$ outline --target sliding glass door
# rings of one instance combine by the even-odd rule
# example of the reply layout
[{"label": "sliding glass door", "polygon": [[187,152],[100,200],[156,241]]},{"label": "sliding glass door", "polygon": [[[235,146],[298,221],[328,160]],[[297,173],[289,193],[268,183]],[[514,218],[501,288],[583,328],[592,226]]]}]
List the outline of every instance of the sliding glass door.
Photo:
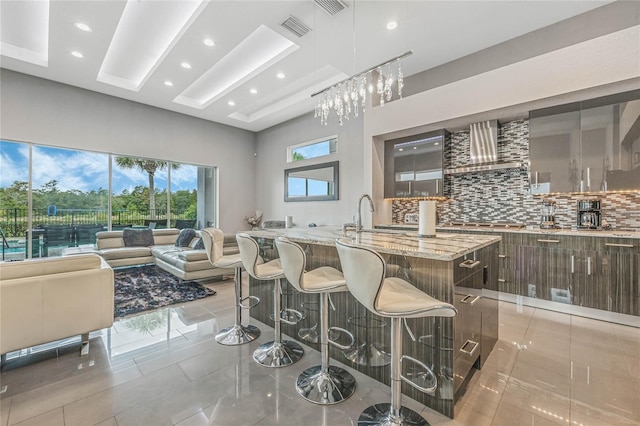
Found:
[{"label": "sliding glass door", "polygon": [[103,230],[118,230],[126,227],[147,228],[199,228],[215,225],[217,221],[216,168],[153,159],[123,156],[57,148],[0,140],[0,233],[3,260],[17,260],[33,257],[60,256],[67,247],[94,246],[96,233]]}]

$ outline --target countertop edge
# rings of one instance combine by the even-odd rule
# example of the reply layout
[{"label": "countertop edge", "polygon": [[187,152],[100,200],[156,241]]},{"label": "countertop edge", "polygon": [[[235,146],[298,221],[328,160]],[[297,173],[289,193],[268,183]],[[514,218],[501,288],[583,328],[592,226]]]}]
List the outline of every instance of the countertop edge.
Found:
[{"label": "countertop edge", "polygon": [[373,231],[367,230],[357,234],[351,230],[347,236],[342,235],[338,227],[319,227],[313,228],[264,229],[246,231],[246,233],[255,238],[275,239],[279,236],[284,236],[295,242],[329,246],[334,246],[337,238],[344,238],[364,247],[372,249],[381,253],[444,261],[451,261],[500,241],[501,237],[497,236],[444,233],[437,234],[435,238],[421,238],[415,234],[398,231]]}]

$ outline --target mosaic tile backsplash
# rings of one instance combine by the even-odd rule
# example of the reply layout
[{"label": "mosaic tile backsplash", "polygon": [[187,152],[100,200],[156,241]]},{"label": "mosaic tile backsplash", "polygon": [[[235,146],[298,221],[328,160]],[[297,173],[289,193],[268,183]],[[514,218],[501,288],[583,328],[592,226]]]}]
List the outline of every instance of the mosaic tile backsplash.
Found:
[{"label": "mosaic tile backsplash", "polygon": [[[577,194],[541,195],[533,195],[529,193],[529,176],[527,166],[517,169],[511,169],[450,175],[445,177],[445,190],[450,200],[438,202],[438,223],[447,223],[453,221],[478,222],[515,222],[535,226],[539,225],[542,198],[554,200],[557,205],[556,220],[559,226],[567,229],[576,223],[576,206],[578,200],[588,198],[598,198],[602,200],[603,217],[614,229],[640,230],[640,193]],[[529,158],[529,131],[528,120],[515,120],[501,124],[498,134],[498,157],[500,162],[518,161],[528,164]],[[468,130],[451,134],[451,142],[444,152],[444,168],[460,167],[470,163],[469,154],[470,135]],[[392,200],[392,223],[397,224],[404,223],[404,215],[408,213],[418,213],[418,200]]]}]

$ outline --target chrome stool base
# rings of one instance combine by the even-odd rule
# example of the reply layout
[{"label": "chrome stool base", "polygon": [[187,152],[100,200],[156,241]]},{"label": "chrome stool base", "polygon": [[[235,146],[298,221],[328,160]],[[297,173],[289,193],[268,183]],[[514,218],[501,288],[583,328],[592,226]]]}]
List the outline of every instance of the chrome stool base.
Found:
[{"label": "chrome stool base", "polygon": [[329,405],[339,403],[349,398],[355,392],[356,382],[352,374],[342,368],[334,366],[329,366],[327,371],[322,371],[322,366],[318,365],[304,370],[298,377],[296,383],[296,390],[303,398],[313,403],[323,405]]},{"label": "chrome stool base", "polygon": [[344,356],[350,361],[356,364],[363,366],[380,367],[388,365],[391,363],[391,355],[379,349],[372,344],[364,343],[352,350],[344,352]]},{"label": "chrome stool base", "polygon": [[254,351],[253,356],[254,360],[259,364],[263,366],[272,368],[283,367],[293,364],[300,360],[304,354],[304,350],[298,343],[284,339],[282,342],[271,341],[260,346]]},{"label": "chrome stool base", "polygon": [[241,345],[252,341],[260,336],[260,329],[252,325],[243,326],[235,323],[234,325],[221,330],[216,334],[215,339],[218,343],[225,345]]},{"label": "chrome stool base", "polygon": [[383,426],[428,426],[429,424],[420,414],[404,406],[400,408],[400,419],[390,419],[390,408],[391,404],[387,403],[380,403],[369,407],[362,412],[358,420],[358,426],[380,425]]}]

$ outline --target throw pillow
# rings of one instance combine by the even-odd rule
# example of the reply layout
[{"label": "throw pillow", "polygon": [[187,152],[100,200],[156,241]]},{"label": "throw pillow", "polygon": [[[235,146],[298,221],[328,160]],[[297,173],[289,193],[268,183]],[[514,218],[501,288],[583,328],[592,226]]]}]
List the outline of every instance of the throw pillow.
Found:
[{"label": "throw pillow", "polygon": [[125,228],[123,231],[123,238],[125,247],[146,247],[154,245],[154,241],[153,234],[152,230],[148,229],[135,229]]},{"label": "throw pillow", "polygon": [[194,229],[190,228],[185,228],[180,231],[180,232],[176,240],[175,245],[177,247],[188,247],[193,238],[195,237],[196,233]]},{"label": "throw pillow", "polygon": [[204,243],[202,239],[203,238],[199,238],[195,244],[193,245],[193,249],[196,250],[204,250],[205,248]]}]

